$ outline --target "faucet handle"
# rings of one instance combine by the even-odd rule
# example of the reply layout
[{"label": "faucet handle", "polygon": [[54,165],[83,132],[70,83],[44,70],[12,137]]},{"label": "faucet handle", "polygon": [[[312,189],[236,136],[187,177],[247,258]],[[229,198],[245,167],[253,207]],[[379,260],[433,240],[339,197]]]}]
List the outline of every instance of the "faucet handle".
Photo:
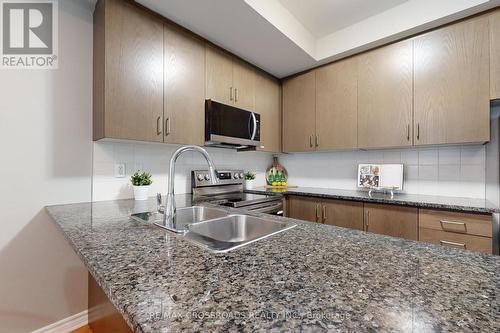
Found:
[{"label": "faucet handle", "polygon": [[156,200],[157,198],[157,211],[161,213],[164,213],[165,209],[165,208],[162,204],[162,197],[161,193],[157,193]]}]

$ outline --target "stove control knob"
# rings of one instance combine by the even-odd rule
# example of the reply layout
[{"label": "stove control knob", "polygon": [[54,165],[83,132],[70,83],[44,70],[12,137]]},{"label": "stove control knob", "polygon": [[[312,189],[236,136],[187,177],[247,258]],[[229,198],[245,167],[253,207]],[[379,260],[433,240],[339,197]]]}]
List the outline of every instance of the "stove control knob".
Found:
[{"label": "stove control knob", "polygon": [[234,179],[238,179],[239,178],[239,174],[237,173],[236,173],[233,175]]},{"label": "stove control knob", "polygon": [[244,178],[244,174],[243,173],[239,173],[239,176],[242,180]]},{"label": "stove control knob", "polygon": [[203,181],[204,180],[204,176],[202,174],[198,174],[197,177],[198,181]]},{"label": "stove control knob", "polygon": [[208,174],[207,173],[204,177],[206,181],[209,181],[210,179],[210,175]]}]

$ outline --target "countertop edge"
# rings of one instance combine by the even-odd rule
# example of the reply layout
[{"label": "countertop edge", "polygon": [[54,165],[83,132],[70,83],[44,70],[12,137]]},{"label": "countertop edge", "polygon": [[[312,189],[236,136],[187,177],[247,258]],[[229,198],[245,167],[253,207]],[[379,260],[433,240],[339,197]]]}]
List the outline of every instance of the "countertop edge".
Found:
[{"label": "countertop edge", "polygon": [[[305,197],[329,199],[350,201],[385,204],[421,208],[426,208],[455,211],[459,212],[483,214],[491,214],[500,213],[500,208],[474,207],[461,205],[429,202],[422,202],[410,200],[407,201],[395,199],[376,197],[371,198],[367,197],[351,195],[345,195],[325,193],[319,193],[309,192],[306,190],[301,191],[300,188],[295,190],[279,192],[274,193],[264,188],[258,188],[244,191],[248,193],[273,195],[272,194],[288,196],[298,196]],[[321,187],[316,189],[320,191]]]}]

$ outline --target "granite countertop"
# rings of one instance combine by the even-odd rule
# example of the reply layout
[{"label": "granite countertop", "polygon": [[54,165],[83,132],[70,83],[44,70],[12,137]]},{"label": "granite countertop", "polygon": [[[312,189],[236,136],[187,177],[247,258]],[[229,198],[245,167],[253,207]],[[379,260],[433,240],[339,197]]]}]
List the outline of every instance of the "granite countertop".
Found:
[{"label": "granite countertop", "polygon": [[[297,227],[225,254],[214,254],[191,243],[184,238],[152,225],[130,219],[129,214],[156,208],[154,199],[141,203],[130,200],[64,205],[47,207],[48,212],[101,287],[135,332],[191,332],[280,331],[425,332],[462,332],[471,331],[500,332],[500,257],[458,250],[330,226],[277,217],[266,217],[296,222]],[[179,206],[192,204],[189,196],[177,196]]]},{"label": "granite countertop", "polygon": [[374,193],[370,197],[367,191],[346,190],[325,188],[304,187],[288,188],[285,191],[268,189],[264,187],[259,187],[247,192],[262,194],[270,194],[277,193],[285,195],[291,195],[313,197],[331,199],[337,199],[398,205],[425,208],[443,209],[467,212],[492,214],[490,213],[500,213],[500,208],[487,200],[474,198],[457,197],[422,195],[396,193],[392,199],[389,194]]}]

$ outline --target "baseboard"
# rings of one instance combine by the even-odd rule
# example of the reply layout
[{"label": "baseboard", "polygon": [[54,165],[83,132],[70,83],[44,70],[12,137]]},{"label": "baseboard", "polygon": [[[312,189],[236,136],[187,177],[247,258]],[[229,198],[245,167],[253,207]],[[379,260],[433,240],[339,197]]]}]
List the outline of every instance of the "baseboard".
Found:
[{"label": "baseboard", "polygon": [[79,328],[84,326],[88,324],[88,310],[86,310],[66,318],[47,326],[41,328],[35,331],[30,333],[68,333]]}]

